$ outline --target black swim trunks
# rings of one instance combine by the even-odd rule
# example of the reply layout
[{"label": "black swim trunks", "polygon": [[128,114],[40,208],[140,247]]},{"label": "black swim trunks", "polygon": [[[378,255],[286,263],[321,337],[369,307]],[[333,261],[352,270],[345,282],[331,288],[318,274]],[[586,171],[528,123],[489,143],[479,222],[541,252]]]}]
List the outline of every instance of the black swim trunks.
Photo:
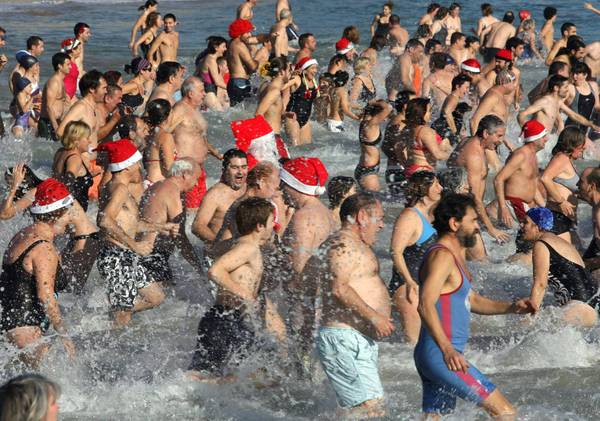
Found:
[{"label": "black swim trunks", "polygon": [[169,255],[160,251],[155,251],[151,254],[141,258],[141,262],[154,282],[161,282],[168,285],[174,285],[172,270],[169,264]]},{"label": "black swim trunks", "polygon": [[226,374],[227,368],[237,365],[248,356],[255,342],[255,331],[245,320],[240,310],[227,308],[221,305],[215,305],[206,313],[200,321],[198,328],[196,349],[189,369],[221,376]]},{"label": "black swim trunks", "polygon": [[251,85],[249,80],[240,78],[230,78],[230,79],[227,85],[227,92],[229,97],[230,103],[232,107],[238,104],[251,97],[252,95]]},{"label": "black swim trunks", "polygon": [[134,302],[140,289],[147,287],[152,281],[147,270],[141,263],[141,256],[128,249],[125,249],[110,243],[106,243],[100,252],[97,261],[98,271],[107,283],[107,292],[110,305],[112,310],[132,310],[134,306]]},{"label": "black swim trunks", "polygon": [[483,55],[485,63],[489,63],[493,60],[500,49],[496,48],[485,48],[483,52]]},{"label": "black swim trunks", "polygon": [[374,166],[370,167],[366,167],[359,164],[355,169],[354,174],[355,180],[359,181],[364,177],[370,175],[378,175],[379,173],[380,165],[378,164]]},{"label": "black swim trunks", "polygon": [[49,119],[41,117],[38,122],[38,135],[39,137],[55,141],[59,140],[53,127]]}]

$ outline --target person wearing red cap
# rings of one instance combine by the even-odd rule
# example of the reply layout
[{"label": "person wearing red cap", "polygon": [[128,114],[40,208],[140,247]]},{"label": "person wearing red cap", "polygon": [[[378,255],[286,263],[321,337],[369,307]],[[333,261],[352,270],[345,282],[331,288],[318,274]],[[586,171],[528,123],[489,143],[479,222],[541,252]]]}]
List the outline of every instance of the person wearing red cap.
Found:
[{"label": "person wearing red cap", "polygon": [[300,73],[289,80],[288,84],[289,88],[290,96],[285,115],[286,132],[291,143],[295,146],[312,143],[312,134],[310,120],[314,100],[320,95],[316,77],[318,70],[318,62],[312,58],[305,58],[296,63],[295,70]]},{"label": "person wearing red cap", "polygon": [[62,41],[61,46],[61,52],[69,55],[71,61],[70,64],[70,70],[64,79],[64,83],[65,91],[72,104],[77,100],[76,96],[78,85],[80,71],[77,62],[82,50],[82,47],[80,42],[72,38],[69,38]]},{"label": "person wearing red cap", "polygon": [[230,42],[227,55],[227,61],[231,76],[226,88],[230,99],[231,106],[235,106],[251,96],[251,87],[249,79],[252,74],[258,70],[258,61],[252,55],[248,44],[249,40],[252,35],[253,25],[249,20],[238,19],[230,24],[229,28]]},{"label": "person wearing red cap", "polygon": [[356,416],[362,419],[374,417],[385,417],[384,392],[378,371],[378,346],[376,342],[392,334],[394,327],[391,317],[391,301],[385,284],[379,275],[379,261],[373,249],[378,234],[384,227],[384,213],[380,201],[371,193],[358,193],[347,198],[341,205],[340,216],[342,223],[341,230],[329,237],[320,249],[319,258],[314,260],[314,266],[318,267],[319,278],[313,282],[321,284],[323,295],[321,326],[316,339],[316,348],[324,371],[336,394],[338,404],[350,412],[350,418]]},{"label": "person wearing red cap", "polygon": [[476,98],[476,105],[482,99],[486,92],[490,89],[492,85],[481,75],[481,66],[478,60],[474,59],[468,59],[463,62],[460,67],[461,73],[468,75],[471,79],[472,94],[474,94]]},{"label": "person wearing red cap", "polygon": [[502,21],[493,24],[487,28],[482,33],[482,38],[486,40],[485,49],[483,53],[485,63],[490,63],[494,58],[499,50],[504,49],[508,39],[516,35],[516,29],[513,25],[514,19],[515,18],[513,13],[509,11],[504,16]]},{"label": "person wearing red cap", "polygon": [[483,68],[481,72],[483,76],[491,86],[495,85],[495,81],[498,74],[501,70],[511,70],[512,74],[513,60],[514,57],[510,49],[502,49],[497,51],[497,52],[492,63],[490,63]]},{"label": "person wearing red cap", "polygon": [[518,120],[519,124],[524,124],[525,120],[530,116],[544,125],[548,133],[551,133],[555,126],[557,129],[557,134],[561,133],[565,125],[561,117],[561,112],[567,115],[570,120],[584,126],[593,128],[595,131],[600,129],[591,121],[579,114],[563,102],[568,97],[570,84],[568,79],[562,76],[556,75],[550,78],[548,82],[548,93],[537,100],[534,103],[518,114]]},{"label": "person wearing red cap", "polygon": [[33,224],[19,231],[10,242],[5,255],[0,282],[0,305],[2,312],[0,319],[0,332],[6,333],[8,340],[20,349],[28,348],[34,351],[23,359],[28,366],[36,368],[49,348],[48,344],[39,344],[43,334],[51,325],[61,338],[67,352],[71,359],[75,354],[75,348],[71,340],[67,335],[67,331],[55,293],[55,287],[60,267],[59,253],[53,244],[55,237],[63,233],[65,226],[58,223],[67,213],[69,208],[73,203],[73,199],[65,185],[51,178],[44,181],[37,186],[34,200],[30,208]]},{"label": "person wearing red cap", "polygon": [[248,172],[248,160],[245,152],[237,149],[231,149],[224,153],[222,164],[222,172],[220,181],[211,187],[207,192],[197,212],[191,228],[192,232],[204,242],[205,250],[211,247],[223,225],[224,219],[228,210],[233,203],[245,194],[246,190],[246,179]]},{"label": "person wearing red cap", "polygon": [[345,56],[348,61],[351,62],[356,54],[355,45],[348,39],[343,37],[335,43],[336,55],[341,55]]},{"label": "person wearing red cap", "polygon": [[178,232],[179,224],[169,223],[160,224],[150,223],[140,219],[138,203],[130,192],[130,186],[141,183],[142,179],[140,161],[142,156],[128,138],[116,141],[104,143],[98,147],[98,152],[106,152],[108,156],[108,169],[112,174],[112,178],[102,190],[99,206],[98,223],[105,241],[97,259],[97,266],[100,274],[107,284],[107,292],[111,315],[116,326],[123,326],[128,324],[134,312],[145,310],[159,305],[164,300],[164,294],[157,280],[151,278],[148,271],[141,263],[142,257],[151,253],[153,246],[149,241],[139,241],[135,238],[140,232],[153,231],[166,234]]}]

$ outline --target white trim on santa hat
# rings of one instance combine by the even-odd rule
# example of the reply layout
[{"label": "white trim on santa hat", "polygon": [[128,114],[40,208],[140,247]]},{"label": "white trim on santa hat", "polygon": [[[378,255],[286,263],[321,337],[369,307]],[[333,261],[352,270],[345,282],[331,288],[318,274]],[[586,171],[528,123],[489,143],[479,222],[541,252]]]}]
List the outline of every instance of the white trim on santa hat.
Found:
[{"label": "white trim on santa hat", "polygon": [[30,212],[34,214],[44,214],[69,206],[73,203],[73,197],[69,193],[69,195],[52,203],[45,205],[30,206]]},{"label": "white trim on santa hat", "polygon": [[461,65],[461,67],[462,69],[470,72],[473,73],[479,74],[481,71],[480,69],[476,67],[472,67],[467,65],[463,62]]},{"label": "white trim on santa hat", "polygon": [[340,54],[345,54],[355,49],[355,47],[353,43],[351,41],[346,48],[339,50],[337,50],[337,53]]},{"label": "white trim on santa hat", "polygon": [[316,59],[312,58],[303,63],[300,69],[303,71],[313,65],[318,65],[318,63]]},{"label": "white trim on santa hat", "polygon": [[547,132],[545,128],[539,133],[528,137],[523,137],[524,142],[527,143],[535,141],[547,135]]},{"label": "white trim on santa hat", "polygon": [[120,171],[125,169],[129,167],[135,163],[141,160],[142,160],[142,156],[139,151],[136,150],[134,154],[124,161],[123,161],[116,163],[110,163],[108,166],[109,171],[114,172]]},{"label": "white trim on santa hat", "polygon": [[280,168],[280,179],[284,182],[289,186],[302,193],[309,195],[316,196],[320,196],[326,192],[326,187],[318,185],[314,186],[307,185],[301,182],[297,179],[290,173],[283,168]]}]

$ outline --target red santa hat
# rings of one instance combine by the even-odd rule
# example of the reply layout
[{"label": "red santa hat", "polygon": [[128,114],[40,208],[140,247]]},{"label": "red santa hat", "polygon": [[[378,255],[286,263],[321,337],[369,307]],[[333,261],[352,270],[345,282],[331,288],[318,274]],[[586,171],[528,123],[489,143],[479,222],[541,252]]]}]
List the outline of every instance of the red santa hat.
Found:
[{"label": "red santa hat", "polygon": [[531,12],[527,10],[520,10],[519,13],[520,20],[523,21],[527,19],[531,18]]},{"label": "red santa hat", "polygon": [[79,40],[72,38],[67,38],[61,42],[61,52],[66,53],[67,53],[78,47],[81,43]]},{"label": "red santa hat", "polygon": [[142,156],[133,143],[128,139],[121,139],[113,142],[107,142],[98,146],[95,150],[99,152],[106,151],[108,154],[109,162],[108,169],[112,172],[117,172],[125,169],[129,167],[142,159]]},{"label": "red santa hat", "polygon": [[504,60],[508,61],[512,61],[513,60],[513,56],[511,50],[505,49],[501,49],[495,54],[495,58]]},{"label": "red santa hat", "polygon": [[230,125],[234,137],[236,141],[236,147],[241,150],[247,153],[248,163],[249,169],[253,168],[259,161],[268,161],[277,165],[280,157],[278,150],[275,133],[270,125],[261,114],[251,119],[234,121]]},{"label": "red santa hat", "polygon": [[30,212],[34,214],[44,214],[52,212],[71,205],[73,202],[73,198],[64,184],[53,178],[48,178],[38,185],[36,190],[34,202],[30,208]]},{"label": "red santa hat", "polygon": [[337,54],[345,54],[351,51],[355,48],[354,44],[347,39],[348,38],[342,37],[335,45],[335,46]]},{"label": "red santa hat", "polygon": [[231,23],[228,30],[230,38],[234,39],[239,37],[246,33],[252,32],[254,28],[251,21],[243,19],[237,19]]},{"label": "red santa hat", "polygon": [[472,73],[479,74],[481,71],[481,64],[476,59],[472,58],[473,59],[469,59],[462,62],[461,67],[464,70]]},{"label": "red santa hat", "polygon": [[305,57],[298,61],[298,62],[295,67],[296,70],[300,70],[303,71],[313,65],[318,65],[318,63],[316,59],[309,57]]},{"label": "red santa hat", "polygon": [[288,161],[283,165],[280,174],[281,180],[290,187],[304,194],[314,196],[322,195],[326,190],[325,186],[328,178],[328,173],[322,161],[318,158],[297,157]]},{"label": "red santa hat", "polygon": [[542,138],[547,135],[546,127],[538,121],[533,119],[528,121],[523,125],[522,132],[522,136],[525,143],[532,142]]}]

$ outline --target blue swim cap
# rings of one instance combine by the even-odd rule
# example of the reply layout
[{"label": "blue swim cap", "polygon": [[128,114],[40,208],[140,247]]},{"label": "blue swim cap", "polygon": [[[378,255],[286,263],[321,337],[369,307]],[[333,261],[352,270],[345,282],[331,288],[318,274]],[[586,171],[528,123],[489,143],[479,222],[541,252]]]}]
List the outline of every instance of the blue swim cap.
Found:
[{"label": "blue swim cap", "polygon": [[27,86],[31,84],[31,82],[28,78],[22,77],[18,79],[15,84],[15,91],[18,93],[25,89]]},{"label": "blue swim cap", "polygon": [[527,211],[527,216],[532,219],[533,222],[541,229],[545,231],[550,231],[553,227],[553,216],[552,212],[548,209],[543,207],[536,207],[538,208],[533,208]]}]

